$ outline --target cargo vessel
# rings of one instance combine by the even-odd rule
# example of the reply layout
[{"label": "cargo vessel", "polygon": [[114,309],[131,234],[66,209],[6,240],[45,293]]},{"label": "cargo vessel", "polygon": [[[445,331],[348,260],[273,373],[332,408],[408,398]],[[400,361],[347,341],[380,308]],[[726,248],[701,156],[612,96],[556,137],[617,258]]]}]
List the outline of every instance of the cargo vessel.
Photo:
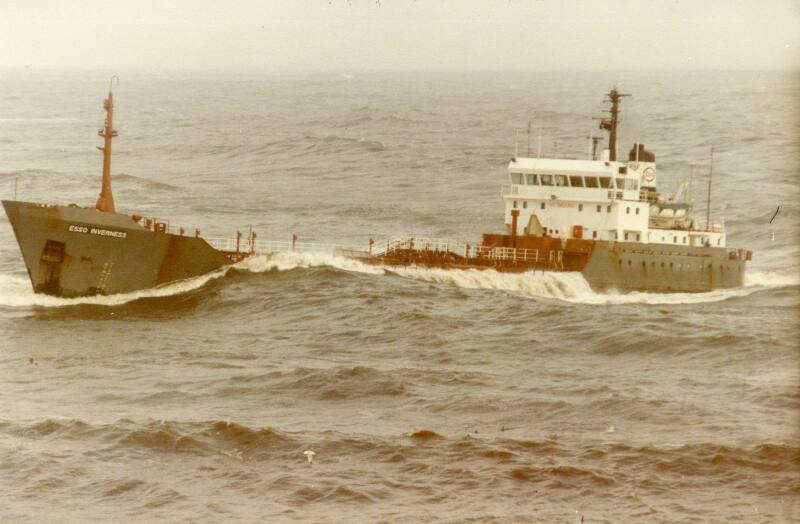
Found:
[{"label": "cargo vessel", "polygon": [[[658,192],[655,155],[640,144],[634,144],[625,161],[617,159],[616,146],[621,101],[626,95],[614,88],[605,96],[610,104],[609,117],[600,120],[600,128],[608,132],[608,146],[597,159],[597,137],[593,137],[593,152],[584,160],[514,156],[508,164],[508,183],[502,186],[505,232],[483,234],[480,243],[412,237],[395,238],[371,245],[366,252],[355,252],[350,255],[366,263],[387,266],[413,266],[458,269],[492,269],[503,272],[554,271],[580,272],[595,291],[700,292],[743,285],[747,262],[753,257],[747,249],[729,248],[723,223],[714,221],[708,212],[704,221],[693,215],[693,205],[680,199],[680,191],[668,198]],[[709,211],[711,185],[709,180]]]},{"label": "cargo vessel", "polygon": [[635,143],[625,162],[616,159],[616,140],[621,94],[614,88],[607,95],[611,104],[610,117],[601,120],[600,127],[609,132],[608,148],[584,160],[513,156],[508,166],[508,184],[502,186],[505,232],[484,234],[479,243],[414,237],[394,238],[375,243],[371,239],[366,249],[302,243],[293,234],[291,242],[257,241],[255,232],[226,239],[203,238],[196,228],[193,235],[186,235],[182,227],[175,232],[167,221],[117,212],[111,188],[111,166],[114,100],[111,88],[104,104],[107,116],[99,135],[104,139],[101,193],[94,206],[55,205],[7,200],[2,202],[17,240],[35,293],[72,297],[133,292],[203,275],[257,254],[268,255],[283,251],[322,251],[385,267],[413,266],[449,269],[491,269],[501,272],[562,271],[581,272],[594,290],[697,292],[743,285],[746,263],[753,257],[749,250],[728,248],[723,224],[712,221],[709,213],[703,223],[692,215],[692,204],[663,196],[657,190],[655,155]]},{"label": "cargo vessel", "polygon": [[[117,213],[111,187],[111,165],[112,139],[118,135],[113,126],[114,97],[110,88],[104,106],[106,113],[105,125],[98,132],[103,139],[103,167],[101,192],[94,206],[82,207],[75,204],[55,205],[8,200],[2,202],[17,240],[34,292],[61,297],[71,297],[125,293],[154,287],[205,274],[240,260],[252,253],[254,234],[244,241],[239,233],[230,249],[216,249],[195,230],[194,235],[185,235],[182,228],[173,233],[168,222],[135,214]],[[245,247],[248,241],[251,249]]]}]

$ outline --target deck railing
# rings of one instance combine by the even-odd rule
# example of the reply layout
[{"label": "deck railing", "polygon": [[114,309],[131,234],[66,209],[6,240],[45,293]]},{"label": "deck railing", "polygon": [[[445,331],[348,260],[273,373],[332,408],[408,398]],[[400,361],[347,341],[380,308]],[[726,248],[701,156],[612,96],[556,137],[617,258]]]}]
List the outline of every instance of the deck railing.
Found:
[{"label": "deck railing", "polygon": [[[466,242],[449,239],[439,239],[424,237],[396,237],[374,242],[363,247],[359,247],[325,243],[290,241],[260,240],[243,237],[238,238],[207,238],[203,239],[216,249],[230,253],[234,253],[262,255],[283,252],[291,252],[314,253],[355,257],[389,258],[402,252],[451,254],[458,257],[471,258],[482,258],[493,260],[533,262],[545,261],[539,250],[508,247],[474,246]],[[557,266],[563,262],[559,260],[549,260],[548,262]],[[551,259],[555,256],[553,251],[549,253]]]}]

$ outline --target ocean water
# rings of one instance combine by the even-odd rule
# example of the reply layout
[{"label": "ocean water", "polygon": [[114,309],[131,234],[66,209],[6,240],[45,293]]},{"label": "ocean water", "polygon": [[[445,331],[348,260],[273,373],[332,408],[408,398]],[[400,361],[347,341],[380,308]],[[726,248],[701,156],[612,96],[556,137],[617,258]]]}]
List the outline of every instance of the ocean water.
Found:
[{"label": "ocean water", "polygon": [[51,71],[6,69],[0,77],[0,195],[29,201],[92,204],[99,192],[102,103],[111,74],[119,74],[112,182],[119,211],[158,217],[211,237],[254,229],[260,238],[365,245],[369,238],[408,234],[478,240],[481,233],[502,230],[501,186],[509,157],[528,150],[527,121],[532,120],[531,148],[545,155],[585,157],[605,92],[615,84],[633,96],[624,100],[619,154],[640,141],[657,154],[660,188],[668,193],[692,172],[692,197],[704,217],[710,148],[714,147],[712,213],[725,218],[730,244],[755,251],[744,288],[701,294],[595,294],[579,274],[533,274],[377,268],[323,254],[290,253],[255,258],[202,278],[128,295],[69,300],[33,295],[6,216],[0,217],[0,522],[164,521],[169,522],[800,522],[800,219],[798,173],[800,154],[800,74],[758,72],[618,72],[370,73],[283,75],[202,72]]}]

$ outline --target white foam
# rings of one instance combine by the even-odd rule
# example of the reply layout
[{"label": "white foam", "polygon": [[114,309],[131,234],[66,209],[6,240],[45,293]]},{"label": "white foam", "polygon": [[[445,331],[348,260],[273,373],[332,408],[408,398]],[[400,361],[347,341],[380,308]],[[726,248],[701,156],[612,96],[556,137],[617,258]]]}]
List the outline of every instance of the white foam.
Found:
[{"label": "white foam", "polygon": [[227,272],[227,268],[198,277],[177,282],[164,286],[122,294],[73,298],[61,298],[33,293],[29,279],[16,275],[0,274],[0,306],[13,307],[28,307],[32,306],[47,307],[61,307],[87,304],[89,305],[118,306],[141,298],[160,297],[176,295],[190,291],[201,287],[211,280],[221,277]]},{"label": "white foam", "polygon": [[240,263],[237,267],[255,272],[326,266],[348,271],[381,275],[387,270],[402,277],[472,289],[502,290],[536,298],[557,299],[575,303],[592,304],[690,304],[715,302],[748,295],[762,289],[800,285],[799,276],[767,272],[747,271],[744,287],[717,290],[703,293],[680,293],[614,292],[598,293],[593,291],[580,272],[550,272],[500,273],[494,270],[453,270],[413,267],[382,267],[365,264],[355,260],[324,253],[308,253],[280,252],[272,255],[253,257]]},{"label": "white foam", "polygon": [[[556,299],[574,303],[594,304],[691,304],[720,301],[748,295],[763,289],[800,285],[800,276],[770,272],[747,271],[744,287],[718,290],[704,293],[649,293],[641,292],[619,293],[598,293],[593,291],[580,272],[550,272],[500,273],[494,270],[451,270],[415,267],[383,267],[366,264],[353,259],[322,252],[279,252],[273,254],[250,257],[235,265],[237,269],[258,273],[272,271],[286,271],[299,268],[330,267],[345,271],[383,276],[388,271],[406,278],[472,289],[500,290],[534,298]],[[64,299],[33,293],[28,279],[17,275],[0,274],[0,306],[15,307],[59,307],[83,304],[117,306],[142,298],[171,296],[197,289],[212,280],[224,276],[229,268],[224,268],[209,274],[160,287],[124,294]]]},{"label": "white foam", "polygon": [[382,275],[385,273],[384,269],[373,265],[365,264],[354,259],[343,257],[321,252],[295,252],[287,251],[266,255],[261,255],[250,257],[235,265],[234,267],[256,273],[275,270],[284,271],[299,268],[322,267],[331,267],[345,271]]}]

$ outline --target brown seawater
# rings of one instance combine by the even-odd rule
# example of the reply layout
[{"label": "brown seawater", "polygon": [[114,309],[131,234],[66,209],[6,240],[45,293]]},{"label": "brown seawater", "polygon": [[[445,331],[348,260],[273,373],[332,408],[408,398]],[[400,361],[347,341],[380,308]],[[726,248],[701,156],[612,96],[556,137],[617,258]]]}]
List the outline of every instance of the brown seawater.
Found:
[{"label": "brown seawater", "polygon": [[[754,250],[746,288],[703,294],[596,294],[580,276],[405,269],[390,272],[330,256],[284,253],[161,290],[116,297],[62,300],[32,294],[7,218],[0,217],[0,521],[15,522],[67,521],[494,522],[788,522],[800,520],[800,346],[798,162],[800,155],[796,74],[754,72],[472,73],[358,73],[343,76],[122,72],[117,94],[114,194],[120,211],[160,217],[216,237],[253,227],[261,239],[302,240],[365,245],[368,239],[402,233],[471,240],[502,228],[500,189],[516,131],[524,151],[527,120],[542,128],[542,154],[585,156],[587,133],[613,83],[634,95],[623,106],[621,151],[639,140],[657,154],[662,191],[674,190],[694,162],[693,196],[703,215],[709,148],[714,145],[714,212],[725,216],[730,244]],[[0,194],[31,201],[92,204],[99,190],[101,105],[110,72],[7,70],[0,77]]]}]

